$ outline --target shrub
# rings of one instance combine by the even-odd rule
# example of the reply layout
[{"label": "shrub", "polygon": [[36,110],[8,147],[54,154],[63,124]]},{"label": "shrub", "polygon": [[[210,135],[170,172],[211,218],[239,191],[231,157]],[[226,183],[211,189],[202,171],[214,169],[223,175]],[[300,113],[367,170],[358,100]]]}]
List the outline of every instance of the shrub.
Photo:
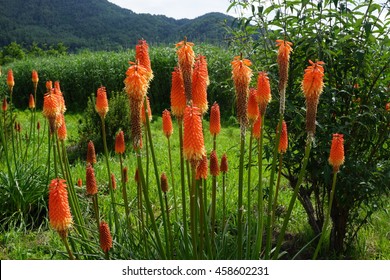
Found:
[{"label": "shrub", "polygon": [[[309,59],[325,61],[325,89],[320,99],[317,121],[316,146],[311,155],[308,165],[304,183],[300,188],[298,197],[305,209],[310,224],[315,234],[320,233],[326,210],[326,198],[330,191],[332,170],[326,161],[329,155],[330,141],[333,133],[344,133],[346,162],[338,177],[335,199],[331,213],[333,222],[331,248],[340,253],[344,252],[345,244],[349,244],[368,220],[372,213],[381,208],[383,203],[388,203],[390,172],[390,151],[389,132],[390,114],[385,110],[388,94],[390,59],[388,31],[389,20],[381,21],[380,14],[385,13],[385,5],[365,1],[354,4],[348,2],[328,1],[315,3],[308,1],[285,1],[281,4],[266,7],[261,0],[235,1],[232,6],[239,5],[251,11],[251,15],[240,19],[242,29],[235,33],[234,48],[250,58],[261,69],[266,65],[272,65],[275,60],[275,54],[269,51],[275,48],[275,40],[284,38],[294,43],[294,51],[291,57],[285,119],[289,127],[290,147],[284,159],[285,164],[283,174],[288,180],[291,186],[295,186],[302,156],[300,152],[305,144],[306,135],[303,129],[305,120],[304,101],[300,87],[300,80]],[[277,67],[267,67],[273,88],[274,98],[267,115],[278,115],[277,76]],[[268,123],[268,135],[273,135],[276,124],[276,117]]]}]

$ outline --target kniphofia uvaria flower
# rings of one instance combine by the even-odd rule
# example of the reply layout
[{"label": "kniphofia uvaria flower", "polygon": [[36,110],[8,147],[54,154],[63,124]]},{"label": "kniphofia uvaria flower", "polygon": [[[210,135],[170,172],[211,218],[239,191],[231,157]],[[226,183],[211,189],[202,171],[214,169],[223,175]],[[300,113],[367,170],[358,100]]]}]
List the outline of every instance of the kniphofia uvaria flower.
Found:
[{"label": "kniphofia uvaria flower", "polygon": [[344,156],[344,141],[343,134],[337,134],[337,133],[332,135],[332,142],[331,146],[329,160],[328,158],[329,163],[333,168],[334,173],[339,171],[340,166],[344,164],[345,157]]}]

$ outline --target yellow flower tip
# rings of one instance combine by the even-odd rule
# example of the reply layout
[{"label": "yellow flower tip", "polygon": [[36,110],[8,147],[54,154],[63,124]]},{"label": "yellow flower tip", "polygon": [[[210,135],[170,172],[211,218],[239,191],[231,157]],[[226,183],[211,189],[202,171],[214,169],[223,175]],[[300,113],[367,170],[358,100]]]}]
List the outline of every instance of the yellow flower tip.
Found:
[{"label": "yellow flower tip", "polygon": [[112,238],[108,224],[104,221],[101,221],[99,227],[99,236],[100,246],[103,251],[103,252],[107,253],[112,247]]},{"label": "yellow flower tip", "polygon": [[124,134],[122,130],[120,130],[116,136],[115,143],[115,153],[119,154],[123,154],[125,151],[125,145]]},{"label": "yellow flower tip", "polygon": [[71,216],[66,187],[65,180],[57,178],[53,179],[49,185],[49,219],[51,227],[60,233],[66,236],[68,230],[72,224],[72,216]]},{"label": "yellow flower tip", "polygon": [[164,135],[168,138],[172,135],[173,131],[173,128],[171,116],[169,111],[165,109],[162,114],[162,126]]},{"label": "yellow flower tip", "polygon": [[166,193],[169,190],[167,177],[165,173],[163,172],[161,175],[160,180],[160,184],[162,192]]},{"label": "yellow flower tip", "polygon": [[217,154],[215,150],[213,150],[210,155],[210,175],[214,176],[218,176],[220,171],[218,160]]},{"label": "yellow flower tip", "polygon": [[94,195],[98,193],[97,185],[95,175],[94,170],[91,164],[88,163],[87,165],[86,172],[86,191],[87,195]]},{"label": "yellow flower tip", "polygon": [[106,88],[103,86],[102,86],[98,88],[97,93],[95,108],[96,112],[100,115],[101,118],[105,118],[106,115],[109,110],[108,101],[107,97]]},{"label": "yellow flower tip", "polygon": [[203,179],[207,179],[208,175],[208,163],[207,156],[205,155],[203,155],[201,160],[198,165],[196,169],[195,179],[198,180]]},{"label": "yellow flower tip", "polygon": [[201,160],[205,152],[202,124],[201,116],[198,108],[196,107],[187,106],[184,113],[183,124],[184,131],[183,134],[183,150],[184,158],[189,161],[193,164]]},{"label": "yellow flower tip", "polygon": [[334,167],[333,168],[334,172],[338,172],[340,166],[344,164],[345,157],[344,156],[344,141],[343,134],[337,134],[337,133],[332,135],[332,141],[331,146],[329,160],[328,158],[329,164]]}]

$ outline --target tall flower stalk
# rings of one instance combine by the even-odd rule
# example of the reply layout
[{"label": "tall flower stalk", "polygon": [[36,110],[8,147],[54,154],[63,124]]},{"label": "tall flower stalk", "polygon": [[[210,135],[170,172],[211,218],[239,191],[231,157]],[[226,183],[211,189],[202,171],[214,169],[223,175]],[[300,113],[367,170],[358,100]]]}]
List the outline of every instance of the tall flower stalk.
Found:
[{"label": "tall flower stalk", "polygon": [[282,241],[283,241],[285,232],[291,215],[299,189],[302,183],[309,157],[315,132],[315,119],[319,97],[323,90],[324,82],[323,84],[324,70],[322,66],[325,63],[321,61],[314,63],[309,59],[310,66],[305,69],[305,71],[302,83],[302,91],[306,99],[306,129],[307,135],[305,152],[297,182],[292,196],[290,202],[280,233],[278,237],[276,247],[273,254],[273,259],[278,258],[279,253]]},{"label": "tall flower stalk", "polygon": [[332,210],[333,200],[335,192],[335,188],[337,179],[337,173],[339,172],[340,166],[344,164],[344,139],[342,134],[336,134],[338,133],[332,135],[332,142],[331,146],[329,160],[328,158],[329,163],[333,168],[333,175],[332,186],[331,191],[329,195],[329,201],[327,214],[323,225],[322,230],[321,236],[316,248],[315,252],[312,259],[316,259],[327,231],[328,223],[329,225],[330,215]]},{"label": "tall flower stalk", "polygon": [[232,77],[236,93],[237,111],[237,115],[240,125],[240,156],[239,169],[238,202],[237,209],[238,215],[238,219],[237,223],[238,227],[237,254],[238,259],[242,259],[243,249],[242,251],[243,243],[243,213],[244,209],[243,202],[243,191],[244,169],[245,138],[247,123],[248,123],[247,112],[247,102],[249,91],[249,85],[252,75],[252,70],[248,67],[252,65],[251,64],[250,60],[241,58],[243,56],[236,56],[232,62]]},{"label": "tall flower stalk", "polygon": [[111,174],[109,162],[109,156],[108,152],[106,136],[105,119],[107,113],[109,109],[108,104],[107,96],[105,87],[102,86],[97,90],[97,94],[95,108],[100,117],[102,125],[102,135],[104,150],[106,164],[107,170],[108,186],[110,194],[111,200],[111,208],[113,211],[115,226],[115,232],[117,237],[119,238],[120,229],[119,222],[118,214],[116,209],[116,205],[115,196],[113,190],[111,178]]}]

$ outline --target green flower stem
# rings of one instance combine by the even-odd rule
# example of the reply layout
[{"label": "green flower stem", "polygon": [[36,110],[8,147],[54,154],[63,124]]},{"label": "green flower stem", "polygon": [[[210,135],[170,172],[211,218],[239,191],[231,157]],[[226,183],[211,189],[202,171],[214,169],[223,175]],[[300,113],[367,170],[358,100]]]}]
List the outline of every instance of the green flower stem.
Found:
[{"label": "green flower stem", "polygon": [[277,202],[280,185],[281,176],[281,172],[283,160],[283,153],[280,153],[279,158],[278,174],[276,187],[275,190],[275,195],[273,203],[272,218],[272,222],[271,227],[273,227],[275,222],[275,211],[277,206]]},{"label": "green flower stem", "polygon": [[74,260],[75,259],[73,254],[70,248],[67,238],[67,236],[60,233],[60,236],[66,248],[70,260]]},{"label": "green flower stem", "polygon": [[51,141],[51,136],[50,129],[48,129],[48,149],[47,166],[47,184],[45,185],[48,185],[50,180],[50,162],[51,146],[52,146]]},{"label": "green flower stem", "polygon": [[223,172],[222,177],[222,210],[223,214],[222,223],[222,228],[224,229],[226,225],[226,172]]},{"label": "green flower stem", "polygon": [[212,189],[211,208],[211,233],[210,231],[211,237],[211,243],[213,248],[213,252],[215,252],[215,248],[214,243],[215,245],[216,226],[216,204],[217,184],[217,180],[216,176],[212,176]]},{"label": "green flower stem", "polygon": [[105,121],[103,117],[101,117],[102,127],[102,134],[104,149],[105,158],[106,162],[108,177],[108,183],[111,200],[111,206],[113,210],[114,216],[115,228],[115,232],[118,238],[119,238],[119,233],[120,227],[119,223],[118,214],[116,210],[116,205],[115,198],[112,186],[111,177],[111,173],[110,169],[108,151],[106,138]]},{"label": "green flower stem", "polygon": [[193,259],[197,259],[197,246],[196,225],[196,181],[195,177],[196,173],[196,168],[195,164],[191,164],[192,176],[192,182],[190,190],[190,217],[191,217],[190,221],[191,237],[193,253]]},{"label": "green flower stem", "polygon": [[243,251],[243,217],[243,198],[244,164],[245,142],[245,133],[241,128],[240,153],[239,169],[238,202],[237,208],[238,216],[237,224],[238,228],[237,250],[237,257],[238,259],[242,259]]},{"label": "green flower stem", "polygon": [[167,254],[172,260],[173,258],[173,238],[171,226],[169,215],[169,206],[168,201],[167,194],[165,191],[164,195],[166,210],[167,217],[168,229],[169,242],[169,246],[167,246],[168,250],[167,249]]},{"label": "green flower stem", "polygon": [[95,215],[95,217],[97,225],[97,231],[99,234],[100,230],[100,217],[99,213],[98,198],[98,194],[94,194],[92,197],[93,207]]},{"label": "green flower stem", "polygon": [[273,186],[274,188],[274,179],[276,171],[276,165],[278,149],[280,138],[281,131],[282,127],[283,115],[280,115],[280,116],[278,124],[278,129],[276,135],[275,144],[273,154],[273,156],[271,172],[269,184],[269,193],[267,209],[267,213],[266,234],[266,242],[265,255],[265,259],[269,259],[270,257],[271,246],[272,238],[272,208],[274,191]]},{"label": "green flower stem", "polygon": [[[126,218],[126,220],[129,232],[130,234],[131,228],[130,212],[129,207],[127,193],[126,187],[126,183],[124,179],[123,172],[123,163],[122,156],[123,155],[119,154],[120,161],[121,179],[122,195],[124,202]],[[130,236],[132,236],[131,233]]]},{"label": "green flower stem", "polygon": [[247,238],[246,259],[250,259],[250,255],[252,244],[251,239],[251,223],[252,225],[251,216],[251,187],[252,180],[251,175],[252,155],[253,134],[253,124],[251,124],[250,133],[249,149],[248,170],[248,178],[247,184],[248,182],[247,195],[247,209],[248,207],[247,214]]},{"label": "green flower stem", "polygon": [[205,236],[204,227],[205,229],[205,218],[204,203],[202,179],[201,179],[197,181],[198,189],[199,210],[199,224],[200,228],[199,232],[200,236],[200,259],[203,259],[204,244]]},{"label": "green flower stem", "polygon": [[257,144],[258,144],[258,196],[257,198],[258,208],[257,226],[256,237],[255,248],[252,258],[257,260],[261,256],[263,237],[263,231],[264,219],[263,210],[264,206],[263,197],[263,166],[262,162],[263,156],[262,158],[263,150],[264,120],[264,116],[262,116],[261,123],[260,133],[260,137]]},{"label": "green flower stem", "polygon": [[157,189],[159,197],[160,206],[163,223],[164,230],[165,240],[168,240],[168,231],[167,226],[166,215],[164,210],[164,205],[161,187],[160,180],[160,176],[158,171],[158,167],[155,154],[152,136],[151,132],[150,125],[147,108],[147,101],[145,97],[144,99],[145,116],[148,139],[150,150],[151,152],[154,170],[156,183],[157,185]]},{"label": "green flower stem", "polygon": [[278,237],[276,246],[275,250],[273,254],[273,259],[277,259],[279,255],[281,245],[284,239],[284,235],[294,206],[298,193],[300,187],[302,183],[309,157],[313,139],[313,136],[308,135],[306,142],[305,153],[303,160],[302,166],[299,174],[298,177],[297,183],[294,189],[294,192],[291,198],[289,206],[280,232]]},{"label": "green flower stem", "polygon": [[[12,183],[14,181],[12,173],[11,165],[10,164],[8,154],[8,147],[7,140],[5,134],[5,125],[3,129],[3,127],[0,127],[1,131],[1,138],[2,144],[4,148],[4,152],[6,159],[7,168],[8,172],[8,175]],[[4,124],[5,122],[5,112],[4,114]]]},{"label": "green flower stem", "polygon": [[182,207],[183,223],[184,239],[184,243],[186,255],[189,251],[188,232],[187,218],[186,199],[186,192],[185,171],[183,149],[183,127],[182,120],[178,121],[179,130],[180,152],[180,168],[181,180],[182,202]]},{"label": "green flower stem", "polygon": [[175,216],[175,220],[178,221],[178,216],[177,212],[178,210],[177,203],[177,199],[176,194],[174,177],[172,161],[171,150],[170,137],[167,138],[168,144],[168,151],[170,170],[171,175],[172,193],[173,191],[174,205],[175,210],[174,212]]},{"label": "green flower stem", "polygon": [[[214,253],[212,249],[211,250],[212,247],[210,237],[208,233],[210,229],[209,230],[210,224],[208,219],[207,210],[207,182],[206,178],[201,180],[202,186],[203,197],[202,199],[201,192],[199,196],[201,212],[203,212],[203,225],[202,225],[205,238],[205,242],[207,255],[213,257]],[[203,203],[202,201],[203,198]],[[213,247],[214,249],[214,244]]]},{"label": "green flower stem", "polygon": [[152,226],[153,231],[154,231],[157,244],[161,259],[166,259],[166,255],[164,251],[164,250],[155,220],[155,219],[154,215],[149,196],[148,185],[147,187],[143,171],[140,151],[139,148],[136,152],[139,176],[141,180],[141,189],[142,189],[145,200],[146,208],[150,218]]},{"label": "green flower stem", "polygon": [[71,209],[74,217],[75,217],[76,227],[79,233],[85,238],[87,238],[87,234],[85,230],[85,225],[83,217],[81,213],[80,205],[79,202],[74,186],[70,170],[69,162],[67,156],[65,145],[64,141],[62,139],[61,144],[62,152],[62,156],[64,161],[65,171],[67,178],[69,194],[69,200]]},{"label": "green flower stem", "polygon": [[15,139],[14,132],[14,127],[13,110],[13,102],[12,104],[13,91],[14,90],[10,89],[10,101],[9,105],[10,115],[10,122],[11,136],[12,146],[14,162],[15,168],[17,163],[16,159],[15,142],[14,144]]},{"label": "green flower stem", "polygon": [[333,175],[333,179],[331,192],[329,198],[329,202],[327,214],[324,222],[320,239],[316,248],[315,252],[313,256],[313,260],[315,260],[317,257],[323,241],[325,237],[327,229],[330,219],[330,215],[332,207],[335,190],[336,183],[337,179],[337,173],[339,172],[334,172]]}]

